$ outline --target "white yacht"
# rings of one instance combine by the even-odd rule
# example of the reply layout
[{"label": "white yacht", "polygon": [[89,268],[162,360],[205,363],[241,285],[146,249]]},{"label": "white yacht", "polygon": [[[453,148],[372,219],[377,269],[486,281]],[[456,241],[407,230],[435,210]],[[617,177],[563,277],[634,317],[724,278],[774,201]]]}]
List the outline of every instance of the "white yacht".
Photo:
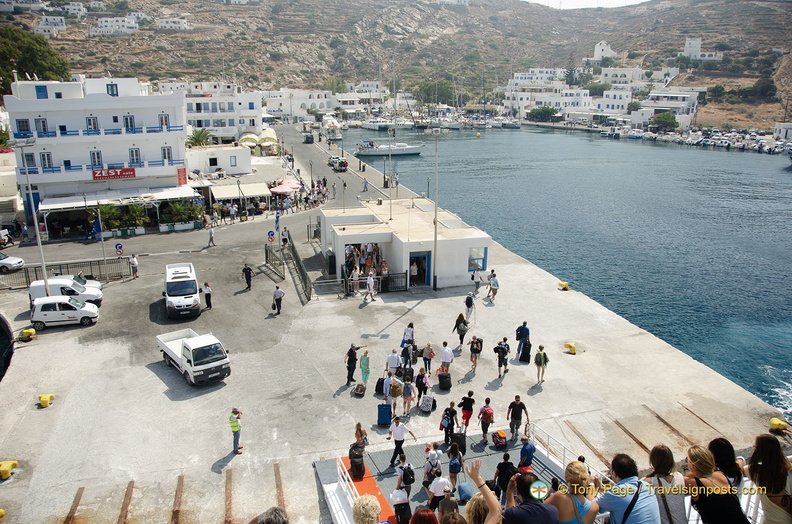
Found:
[{"label": "white yacht", "polygon": [[379,117],[373,117],[362,123],[361,128],[370,130],[379,131],[383,131],[389,129],[393,127],[393,122],[385,118]]},{"label": "white yacht", "polygon": [[412,145],[404,143],[382,144],[377,144],[372,140],[361,140],[356,150],[353,154],[358,157],[367,156],[396,156],[419,155],[424,144],[420,144]]},{"label": "white yacht", "polygon": [[328,140],[341,140],[343,137],[343,133],[340,124],[332,113],[324,115],[320,129],[320,134]]}]

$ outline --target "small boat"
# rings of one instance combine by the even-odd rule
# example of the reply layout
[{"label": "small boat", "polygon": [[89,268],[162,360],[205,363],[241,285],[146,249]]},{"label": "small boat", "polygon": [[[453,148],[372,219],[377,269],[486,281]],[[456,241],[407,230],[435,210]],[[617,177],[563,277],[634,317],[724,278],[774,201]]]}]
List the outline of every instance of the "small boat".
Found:
[{"label": "small boat", "polygon": [[644,131],[639,129],[633,129],[629,132],[628,137],[630,139],[642,139],[644,135]]},{"label": "small boat", "polygon": [[508,119],[503,122],[502,127],[504,129],[521,129],[521,123],[518,121],[514,119]]},{"label": "small boat", "polygon": [[412,145],[404,143],[398,143],[378,145],[372,140],[361,140],[356,150],[353,154],[358,157],[365,156],[394,156],[417,155],[421,154],[421,149],[424,145],[422,144]]},{"label": "small boat", "polygon": [[362,121],[352,119],[354,120],[348,120],[346,123],[347,127],[352,128],[360,128],[362,124]]},{"label": "small boat", "polygon": [[385,118],[379,117],[373,117],[362,123],[361,128],[370,130],[379,131],[384,131],[393,127],[393,122]]},{"label": "small boat", "polygon": [[323,117],[320,129],[320,134],[326,137],[327,140],[340,140],[343,138],[343,134],[340,123],[338,122],[333,114],[328,114]]}]

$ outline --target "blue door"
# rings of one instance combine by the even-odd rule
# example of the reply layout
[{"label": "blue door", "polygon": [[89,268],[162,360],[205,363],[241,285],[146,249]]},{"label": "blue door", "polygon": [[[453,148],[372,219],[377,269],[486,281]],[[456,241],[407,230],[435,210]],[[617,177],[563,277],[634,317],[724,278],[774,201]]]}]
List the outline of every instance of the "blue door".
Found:
[{"label": "blue door", "polygon": [[[410,285],[432,285],[431,252],[429,251],[423,251],[421,252],[411,252],[409,261],[410,267],[409,273],[410,277]],[[413,265],[415,265],[415,271],[418,275],[413,275]]]}]

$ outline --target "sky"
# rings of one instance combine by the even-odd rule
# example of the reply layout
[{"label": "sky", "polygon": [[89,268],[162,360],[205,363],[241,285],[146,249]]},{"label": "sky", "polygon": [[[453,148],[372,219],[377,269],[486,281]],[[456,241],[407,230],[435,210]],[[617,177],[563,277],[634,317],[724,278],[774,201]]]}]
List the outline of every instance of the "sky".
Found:
[{"label": "sky", "polygon": [[599,7],[607,8],[612,7],[621,7],[629,5],[634,5],[643,2],[647,0],[531,0],[532,2],[548,6],[553,8],[560,9],[594,8]]}]

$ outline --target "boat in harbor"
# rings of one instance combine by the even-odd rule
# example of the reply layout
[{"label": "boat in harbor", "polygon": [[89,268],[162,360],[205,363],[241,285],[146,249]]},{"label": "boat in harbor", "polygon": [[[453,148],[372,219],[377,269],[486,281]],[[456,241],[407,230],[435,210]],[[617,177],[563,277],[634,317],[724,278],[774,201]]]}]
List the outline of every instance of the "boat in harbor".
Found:
[{"label": "boat in harbor", "polygon": [[384,131],[393,127],[393,122],[388,119],[380,117],[372,117],[367,120],[361,124],[360,128],[376,131]]},{"label": "boat in harbor", "polygon": [[358,145],[357,149],[353,154],[358,157],[367,156],[396,156],[419,155],[424,144],[411,145],[406,143],[398,143],[377,145],[373,140],[368,139],[361,141]]},{"label": "boat in harbor", "polygon": [[332,113],[324,115],[320,128],[320,134],[328,140],[341,140],[343,137],[343,133],[341,125]]},{"label": "boat in harbor", "polygon": [[521,129],[521,124],[518,120],[511,118],[507,118],[509,119],[504,120],[502,126],[503,129]]}]

